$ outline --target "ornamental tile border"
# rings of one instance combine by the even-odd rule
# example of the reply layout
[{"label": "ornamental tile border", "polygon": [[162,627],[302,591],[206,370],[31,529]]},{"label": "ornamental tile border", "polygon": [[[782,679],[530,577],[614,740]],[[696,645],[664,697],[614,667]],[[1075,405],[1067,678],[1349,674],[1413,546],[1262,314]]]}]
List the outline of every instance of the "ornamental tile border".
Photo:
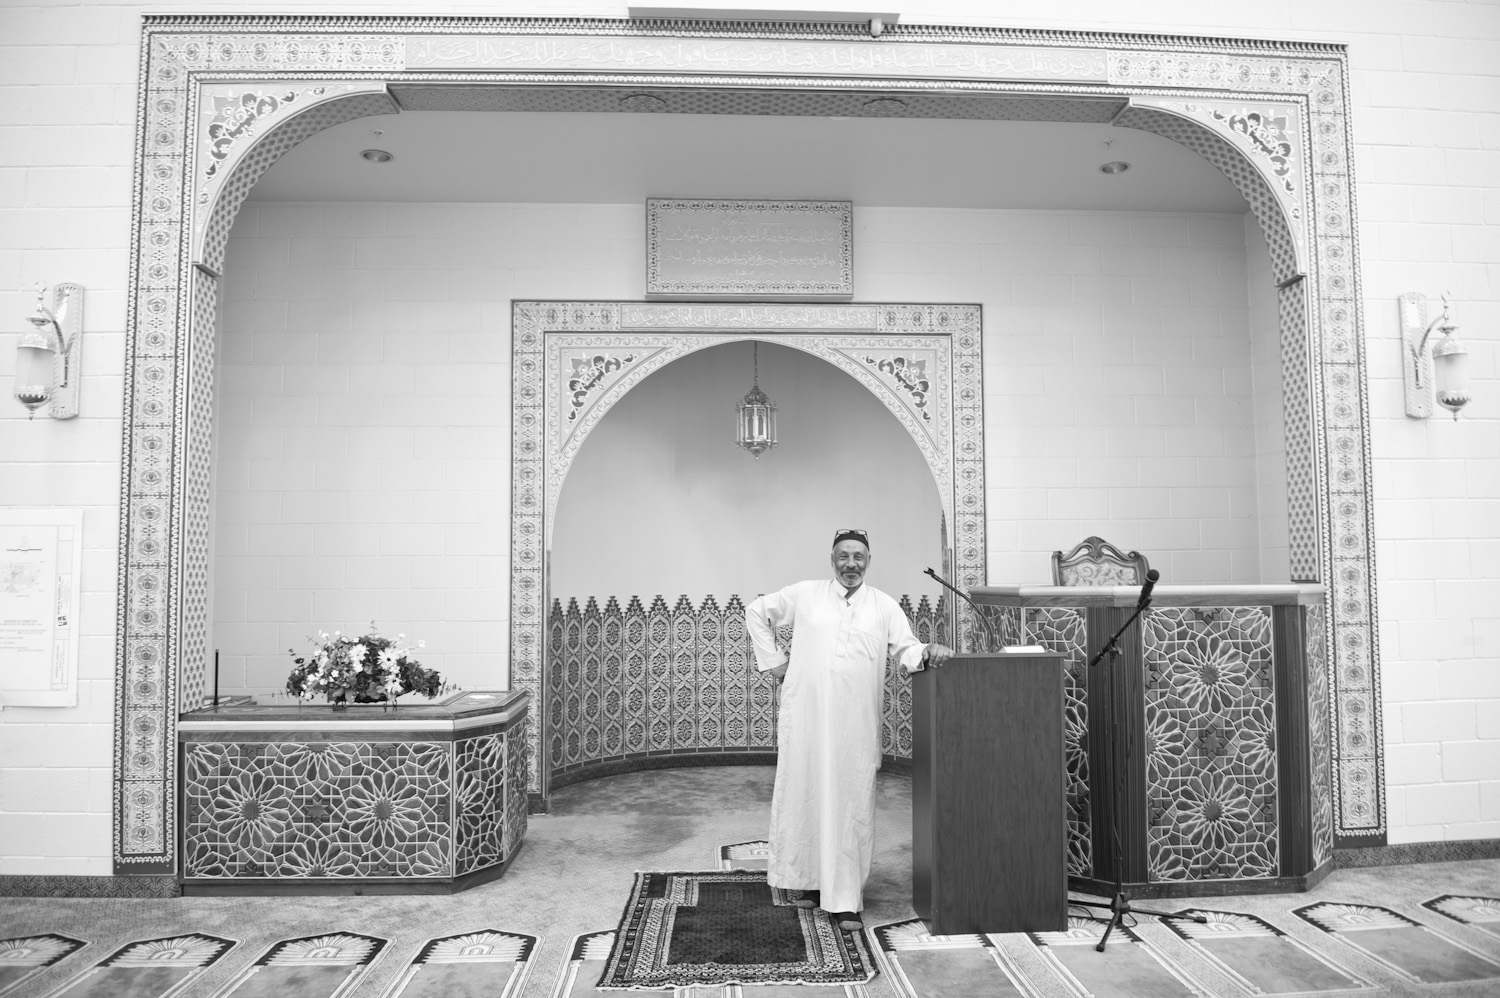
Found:
[{"label": "ornamental tile border", "polygon": [[[1380,693],[1370,504],[1369,437],[1345,48],[1328,44],[896,24],[877,41],[851,25],[606,19],[149,15],[144,18],[133,183],[118,572],[113,851],[117,873],[175,874],[178,794],[171,756],[179,701],[200,691],[205,663],[204,501],[212,391],[211,288],[235,206],[279,151],[322,127],[395,107],[387,87],[425,84],[424,97],[450,92],[458,102],[477,87],[555,88],[560,104],[583,88],[651,88],[657,101],[635,103],[671,112],[707,93],[738,113],[804,113],[850,92],[886,91],[911,97],[881,98],[855,112],[870,116],[913,116],[949,107],[957,118],[967,97],[1012,98],[1018,114],[1054,120],[1097,120],[1101,104],[1124,108],[1116,124],[1168,131],[1226,169],[1225,149],[1239,157],[1230,178],[1263,185],[1258,217],[1274,219],[1267,236],[1276,267],[1301,294],[1283,305],[1283,340],[1301,340],[1306,350],[1284,351],[1283,383],[1305,380],[1308,420],[1288,427],[1288,467],[1308,468],[1289,504],[1294,562],[1340,590],[1327,604],[1335,833],[1344,847],[1384,842],[1383,751],[1375,705]],[[954,527],[964,585],[983,582],[983,461],[965,421],[981,422],[979,371],[954,369]],[[540,657],[541,564],[518,564],[513,587],[533,607],[532,661]],[[542,418],[540,396],[512,400],[517,431]],[[518,437],[516,489],[525,491],[524,473],[541,474],[542,453],[523,455]],[[443,57],[439,40],[484,54],[481,66]],[[563,42],[589,69],[550,62]],[[540,524],[520,516],[516,538]]]}]

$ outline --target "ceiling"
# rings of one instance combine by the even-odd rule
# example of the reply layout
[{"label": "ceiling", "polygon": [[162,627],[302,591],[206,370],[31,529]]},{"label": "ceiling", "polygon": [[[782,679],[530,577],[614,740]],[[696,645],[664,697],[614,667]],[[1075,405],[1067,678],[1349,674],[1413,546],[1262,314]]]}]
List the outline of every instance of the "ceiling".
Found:
[{"label": "ceiling", "polygon": [[[851,200],[859,207],[1070,209],[1242,213],[1248,208],[1241,194],[1223,175],[1193,152],[1159,135],[1100,123],[733,114],[408,110],[402,113],[356,119],[315,134],[275,162],[252,191],[252,200],[282,202],[637,203],[648,197],[790,198]],[[386,150],[395,157],[385,165],[367,162],[359,152],[373,148]],[[1132,169],[1112,176],[1099,171],[1100,164],[1126,160]]]}]

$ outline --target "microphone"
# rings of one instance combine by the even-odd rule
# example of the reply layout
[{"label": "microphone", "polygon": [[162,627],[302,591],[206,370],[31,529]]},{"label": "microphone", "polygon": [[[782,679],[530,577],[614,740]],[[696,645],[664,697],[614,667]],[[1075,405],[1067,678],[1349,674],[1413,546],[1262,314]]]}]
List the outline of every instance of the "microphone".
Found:
[{"label": "microphone", "polygon": [[1154,586],[1160,577],[1160,573],[1154,569],[1149,569],[1146,575],[1146,579],[1139,597],[1138,606],[1143,606],[1150,600],[1150,596]]}]

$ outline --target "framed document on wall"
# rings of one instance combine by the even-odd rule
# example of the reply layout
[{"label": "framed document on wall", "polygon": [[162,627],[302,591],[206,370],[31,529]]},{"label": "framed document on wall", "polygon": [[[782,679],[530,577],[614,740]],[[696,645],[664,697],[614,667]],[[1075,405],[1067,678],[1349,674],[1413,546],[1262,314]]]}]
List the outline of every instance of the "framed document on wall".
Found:
[{"label": "framed document on wall", "polygon": [[646,293],[648,298],[716,300],[846,300],[852,297],[852,201],[689,199],[648,199],[646,203],[647,267]]},{"label": "framed document on wall", "polygon": [[0,706],[76,706],[77,700],[78,617],[83,515],[82,509],[0,509]]}]

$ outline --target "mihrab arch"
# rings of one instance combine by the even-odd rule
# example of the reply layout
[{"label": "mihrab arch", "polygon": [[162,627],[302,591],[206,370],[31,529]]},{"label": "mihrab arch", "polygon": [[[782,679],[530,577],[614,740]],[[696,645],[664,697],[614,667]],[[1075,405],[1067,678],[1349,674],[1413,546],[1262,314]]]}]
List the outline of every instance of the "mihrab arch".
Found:
[{"label": "mihrab arch", "polygon": [[[952,574],[966,586],[984,584],[985,547],[981,314],[978,306],[877,303],[801,304],[617,302],[514,302],[512,312],[513,398],[518,406],[513,427],[512,682],[532,690],[537,720],[528,731],[532,747],[531,792],[546,794],[550,690],[545,673],[546,612],[551,600],[548,564],[556,508],[564,479],[586,437],[617,401],[650,374],[693,351],[753,338],[812,353],[853,377],[886,406],[911,436],[934,477],[944,520],[953,530]],[[922,384],[905,375],[922,371]]]},{"label": "mihrab arch", "polygon": [[[898,25],[874,40],[859,25],[506,18],[153,16],[146,18],[138,107],[121,511],[117,645],[114,860],[119,873],[176,872],[174,736],[179,704],[200,698],[207,655],[208,519],[214,316],[218,266],[233,216],[254,182],[279,154],[319,129],[361,115],[427,109],[806,114],[1109,122],[1158,132],[1197,150],[1237,182],[1267,234],[1280,297],[1293,577],[1327,581],[1337,834],[1344,844],[1379,844],[1384,830],[1367,414],[1360,338],[1345,54],[1335,45]],[[540,667],[540,634],[513,629],[513,682],[534,685]],[[530,543],[517,522],[513,590],[519,593]],[[512,410],[519,424],[542,400],[516,394]],[[955,547],[983,542],[981,533],[955,528]]]}]

